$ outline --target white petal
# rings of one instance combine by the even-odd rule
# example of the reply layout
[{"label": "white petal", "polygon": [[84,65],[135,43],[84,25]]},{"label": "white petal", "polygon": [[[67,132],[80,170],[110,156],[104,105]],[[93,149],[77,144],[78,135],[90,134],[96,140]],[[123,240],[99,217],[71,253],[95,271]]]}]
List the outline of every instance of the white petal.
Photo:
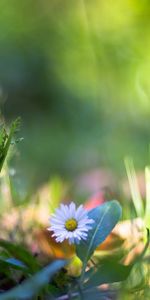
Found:
[{"label": "white petal", "polygon": [[76,218],[78,221],[82,219],[83,217],[87,217],[87,212],[83,209],[83,205],[80,205],[76,212]]},{"label": "white petal", "polygon": [[73,218],[74,217],[75,219],[75,215],[76,207],[75,205],[72,201],[71,204],[69,206],[70,217]]},{"label": "white petal", "polygon": [[64,237],[57,237],[56,240],[58,242],[63,242],[64,241]]},{"label": "white petal", "polygon": [[73,244],[74,242],[74,237],[70,237],[72,238],[69,238],[69,244]]},{"label": "white petal", "polygon": [[79,223],[90,224],[94,223],[94,220],[92,219],[88,219],[88,217],[86,218],[84,218],[79,221]]},{"label": "white petal", "polygon": [[47,230],[49,231],[53,231],[50,226],[49,228],[48,226]]},{"label": "white petal", "polygon": [[53,220],[52,219],[50,223],[52,227],[53,226],[59,226],[60,228],[64,228],[65,226],[65,222],[58,222]]},{"label": "white petal", "polygon": [[55,215],[57,216],[53,216],[49,221],[51,222],[51,220],[56,221],[62,223],[60,222],[64,223],[65,222],[62,218],[61,216]]},{"label": "white petal", "polygon": [[63,226],[54,224],[54,226],[52,223],[51,227],[53,230],[58,229],[59,230],[63,229]]},{"label": "white petal", "polygon": [[68,207],[66,205],[62,204],[60,205],[61,209],[61,210],[66,221],[67,218],[68,220]]},{"label": "white petal", "polygon": [[83,209],[83,205],[81,205],[77,208],[75,216],[76,218],[77,220],[78,218],[78,217]]},{"label": "white petal", "polygon": [[57,219],[64,220],[65,221],[66,220],[66,216],[65,218],[63,211],[60,209],[56,209],[56,214],[55,215]]}]

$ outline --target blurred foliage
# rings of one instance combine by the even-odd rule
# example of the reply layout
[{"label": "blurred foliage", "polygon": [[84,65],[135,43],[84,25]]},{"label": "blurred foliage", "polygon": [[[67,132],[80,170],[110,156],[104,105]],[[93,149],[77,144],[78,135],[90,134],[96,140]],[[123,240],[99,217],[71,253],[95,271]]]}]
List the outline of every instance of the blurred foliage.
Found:
[{"label": "blurred foliage", "polygon": [[[22,195],[12,180],[14,174],[9,166],[9,161],[14,152],[15,146],[20,140],[15,135],[20,123],[19,119],[16,119],[8,130],[6,126],[2,124],[0,133],[1,141],[1,154],[0,201],[0,226],[1,230],[0,249],[0,299],[5,300],[28,300],[26,299],[41,300],[53,299],[62,300],[71,298],[76,299],[91,299],[91,294],[94,300],[98,299],[102,300],[107,298],[111,300],[117,297],[119,299],[135,299],[139,297],[144,300],[149,296],[149,229],[147,229],[147,236],[145,239],[146,226],[149,226],[149,167],[147,166],[145,170],[145,199],[142,199],[140,188],[138,185],[137,177],[132,160],[126,158],[126,167],[131,193],[131,198],[132,202],[122,203],[123,209],[128,205],[129,210],[125,211],[127,220],[123,220],[117,224],[121,216],[122,209],[117,200],[106,201],[101,182],[101,191],[93,196],[86,202],[84,206],[89,217],[95,220],[85,242],[81,241],[79,245],[70,245],[66,239],[63,243],[57,243],[52,235],[48,233],[47,229],[49,216],[61,202],[70,203],[69,196],[71,192],[68,188],[68,183],[59,177],[55,177],[46,184],[33,193]],[[91,181],[93,185],[94,175],[87,176],[86,174],[85,178],[78,177],[81,184],[78,188],[82,190],[83,183],[88,190]],[[95,173],[102,176],[104,185],[108,181],[112,185],[110,173],[105,172]],[[123,186],[120,185],[123,199],[127,190],[122,190]],[[128,202],[130,198],[128,194]]]},{"label": "blurred foliage", "polygon": [[20,1],[16,0],[8,1],[0,0],[0,7],[1,12],[0,21],[0,64],[1,108],[6,117],[10,119],[17,115],[21,115],[24,125],[21,133],[25,138],[24,142],[19,146],[23,155],[18,161],[18,165],[26,176],[29,186],[33,181],[38,183],[45,180],[51,175],[60,173],[64,176],[71,176],[79,172],[98,166],[106,166],[122,173],[123,166],[122,162],[125,155],[132,155],[137,167],[143,167],[148,159],[149,129],[150,104],[149,97],[150,92],[149,85],[149,54],[150,42],[149,38],[150,28],[150,8],[148,0],[119,1],[105,0],[100,1],[80,0],[75,1],[65,0],[56,0]]}]

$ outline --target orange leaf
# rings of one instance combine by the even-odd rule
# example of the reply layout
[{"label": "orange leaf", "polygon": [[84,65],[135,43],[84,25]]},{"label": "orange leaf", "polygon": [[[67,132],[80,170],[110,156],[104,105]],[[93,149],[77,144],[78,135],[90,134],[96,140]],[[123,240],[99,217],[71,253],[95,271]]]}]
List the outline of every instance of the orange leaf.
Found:
[{"label": "orange leaf", "polygon": [[38,230],[40,231],[36,233],[37,242],[40,249],[44,254],[51,257],[52,258],[56,258],[60,259],[65,258],[72,258],[75,253],[75,247],[72,245],[68,245],[70,244],[66,241],[59,243],[56,242],[54,237],[52,237],[52,233],[47,230],[48,229],[44,229],[42,230]]}]

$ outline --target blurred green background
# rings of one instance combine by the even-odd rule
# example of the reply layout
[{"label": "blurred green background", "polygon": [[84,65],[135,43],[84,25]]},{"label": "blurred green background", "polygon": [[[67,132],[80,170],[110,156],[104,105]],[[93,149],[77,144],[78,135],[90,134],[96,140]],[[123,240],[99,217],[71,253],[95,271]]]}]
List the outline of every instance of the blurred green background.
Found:
[{"label": "blurred green background", "polygon": [[29,184],[37,184],[56,174],[71,178],[90,169],[106,167],[121,175],[124,169],[124,157],[128,155],[132,156],[137,167],[141,168],[148,162],[149,156],[150,84],[150,4],[148,0],[45,0],[10,0],[0,0],[0,81],[1,111],[8,122],[17,116],[21,116],[23,122],[20,135],[25,138],[19,145],[19,154],[16,159],[17,169],[26,177]]}]

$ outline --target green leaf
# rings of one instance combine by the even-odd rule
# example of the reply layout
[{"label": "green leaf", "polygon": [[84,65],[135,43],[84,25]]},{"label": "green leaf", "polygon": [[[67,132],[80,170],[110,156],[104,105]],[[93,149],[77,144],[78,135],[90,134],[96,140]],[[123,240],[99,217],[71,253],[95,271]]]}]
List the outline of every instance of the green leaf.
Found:
[{"label": "green leaf", "polygon": [[32,299],[33,296],[38,294],[38,293],[41,289],[42,288],[49,283],[50,280],[57,271],[63,267],[66,263],[66,261],[62,260],[57,260],[44,268],[40,271],[30,278],[26,280],[20,285],[14,288],[7,292],[0,295],[0,299],[3,300],[15,300],[13,299],[22,300]]},{"label": "green leaf", "polygon": [[10,145],[11,145],[12,139],[15,133],[19,130],[20,124],[20,118],[18,118],[13,122],[12,122],[9,134],[7,135],[5,128],[3,127],[1,132],[0,135],[0,172],[1,172],[3,165],[7,156]]},{"label": "green leaf", "polygon": [[114,261],[108,260],[104,261],[103,262],[100,266],[97,266],[95,271],[90,278],[86,283],[85,286],[89,288],[91,287],[98,286],[105,283],[109,283],[120,282],[126,280],[129,275],[133,265],[130,265],[126,266]]},{"label": "green leaf", "polygon": [[33,273],[38,271],[40,267],[38,262],[36,258],[26,249],[22,246],[17,244],[12,243],[8,241],[0,239],[0,247],[1,247],[7,250],[10,255],[24,263],[25,265],[29,267],[30,271],[30,273]]},{"label": "green leaf", "polygon": [[77,249],[77,255],[85,264],[89,260],[92,255],[94,251],[99,245],[99,244],[103,242],[110,233],[116,224],[119,220],[120,219],[122,210],[120,204],[115,200],[106,203],[95,208],[90,211],[89,210],[88,216],[89,218],[94,220],[95,221],[92,225],[93,229],[89,231],[88,239],[84,242],[82,242],[78,245],[77,246],[76,251]]}]

